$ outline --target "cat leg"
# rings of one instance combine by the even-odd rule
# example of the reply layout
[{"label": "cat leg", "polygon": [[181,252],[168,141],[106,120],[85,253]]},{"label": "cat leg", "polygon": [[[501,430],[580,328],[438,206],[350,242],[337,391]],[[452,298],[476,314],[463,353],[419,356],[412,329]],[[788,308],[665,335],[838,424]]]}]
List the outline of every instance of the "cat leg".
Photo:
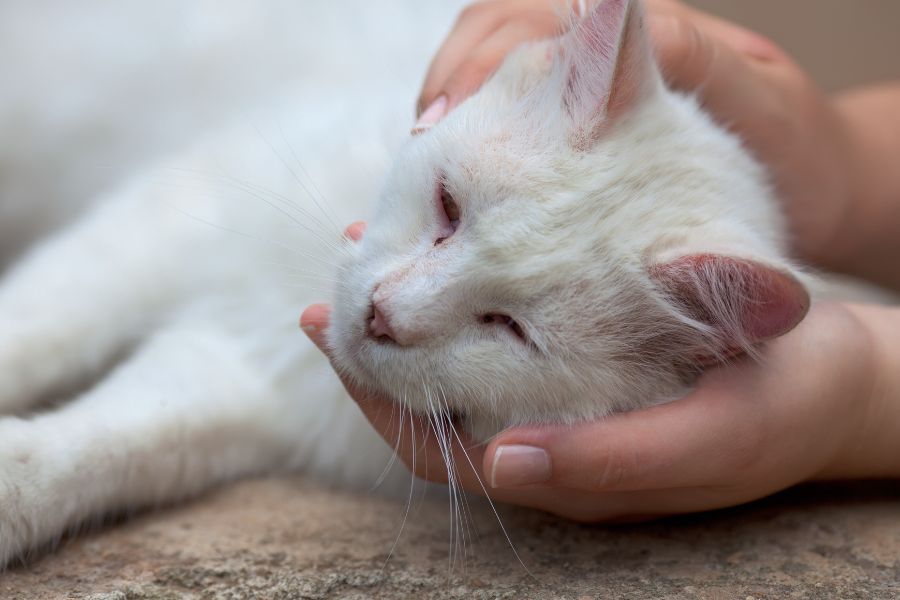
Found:
[{"label": "cat leg", "polygon": [[23,412],[50,394],[65,392],[88,381],[108,365],[116,353],[124,350],[152,324],[183,288],[188,269],[177,266],[180,249],[188,245],[185,222],[196,228],[196,224],[168,206],[146,197],[147,189],[125,190],[26,256],[0,283],[0,414]]},{"label": "cat leg", "polygon": [[[41,547],[57,542],[64,533],[108,515],[176,501],[228,480],[247,475],[300,469],[335,482],[371,488],[390,461],[390,451],[345,393],[319,354],[296,332],[297,345],[277,350],[280,357],[290,355],[291,370],[275,376],[268,368],[272,361],[249,348],[245,339],[211,328],[194,327],[159,332],[93,389],[55,411],[28,418],[0,417],[0,567]],[[387,491],[408,489],[410,475],[400,468],[390,474]]]},{"label": "cat leg", "polygon": [[255,472],[269,471],[292,462],[296,442],[303,434],[298,398],[278,398],[250,367],[238,343],[224,335],[202,331],[180,331],[160,333],[94,389],[56,411],[29,418],[7,417],[0,419],[0,566],[42,545],[57,541],[62,534],[86,520],[113,512],[155,505],[198,493],[214,483]]}]

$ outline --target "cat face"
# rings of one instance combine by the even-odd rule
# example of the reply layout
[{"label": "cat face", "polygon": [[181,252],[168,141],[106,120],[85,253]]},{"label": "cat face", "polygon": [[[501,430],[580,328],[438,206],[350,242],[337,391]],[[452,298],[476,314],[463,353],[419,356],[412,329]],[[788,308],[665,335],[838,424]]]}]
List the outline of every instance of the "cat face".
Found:
[{"label": "cat face", "polygon": [[398,158],[365,236],[340,274],[330,339],[338,366],[354,379],[422,412],[449,411],[463,416],[477,437],[486,437],[507,426],[527,422],[573,422],[676,398],[703,365],[790,330],[804,316],[809,299],[782,256],[780,232],[784,230],[761,172],[736,141],[712,124],[692,100],[666,91],[652,60],[636,2],[606,0],[561,40],[531,45],[511,55],[490,82],[426,134],[411,139]]}]

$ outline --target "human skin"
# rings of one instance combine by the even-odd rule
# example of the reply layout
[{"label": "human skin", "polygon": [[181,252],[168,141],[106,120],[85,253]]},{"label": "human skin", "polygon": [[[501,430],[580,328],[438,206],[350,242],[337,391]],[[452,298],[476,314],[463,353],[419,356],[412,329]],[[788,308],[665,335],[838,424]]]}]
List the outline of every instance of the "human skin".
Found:
[{"label": "human skin", "polygon": [[[461,433],[453,451],[463,487],[499,500],[543,509],[570,518],[589,521],[621,520],[711,509],[750,501],[805,480],[900,477],[900,310],[878,307],[819,303],[793,332],[764,346],[760,361],[741,360],[710,370],[687,398],[666,405],[569,427],[537,426],[506,430],[485,445],[473,444]],[[826,98],[791,60],[767,39],[669,0],[646,0],[648,24],[662,71],[672,86],[695,92],[706,108],[722,123],[733,129],[771,170],[791,226],[796,254],[823,267],[861,276],[900,289],[900,268],[891,257],[900,256],[900,171],[893,166],[900,153],[900,85],[886,85]],[[561,24],[546,0],[496,0],[479,4],[464,13],[433,62],[420,101],[426,128],[474,91],[517,44],[557,33]],[[378,431],[393,445],[399,439],[398,452],[416,474],[435,481],[445,481],[446,470],[438,444],[413,453],[397,432],[386,398],[372,397],[345,381],[348,390]],[[316,304],[305,311],[300,324],[325,354],[329,308]],[[358,240],[365,228],[357,223],[348,228],[348,236]],[[442,96],[437,113],[427,108]],[[420,420],[405,425],[426,428]]]}]

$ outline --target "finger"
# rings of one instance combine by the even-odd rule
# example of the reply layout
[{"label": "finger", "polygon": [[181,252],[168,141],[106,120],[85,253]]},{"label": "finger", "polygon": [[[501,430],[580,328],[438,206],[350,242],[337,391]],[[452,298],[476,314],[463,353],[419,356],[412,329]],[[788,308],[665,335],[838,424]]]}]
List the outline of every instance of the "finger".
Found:
[{"label": "finger", "polygon": [[787,57],[784,53],[775,43],[758,33],[717,17],[693,8],[676,0],[645,0],[646,11],[651,20],[659,16],[670,16],[690,22],[722,43],[743,54],[762,60],[773,60]]},{"label": "finger", "polygon": [[708,27],[701,28],[692,20],[670,15],[651,17],[650,28],[661,70],[672,87],[697,93],[702,105],[723,125],[744,135],[750,147],[765,147],[763,141],[773,128],[769,116],[778,114],[783,100],[778,93],[782,86],[773,86],[770,79],[772,69],[783,70],[791,67],[780,65],[767,66],[752,60],[712,34]]},{"label": "finger", "polygon": [[528,41],[543,39],[559,33],[559,23],[554,19],[548,19],[546,13],[538,11],[524,13],[502,25],[469,52],[468,56],[447,77],[440,92],[448,98],[448,110],[478,90],[481,86],[500,66],[510,51]]},{"label": "finger", "polygon": [[357,221],[350,224],[344,231],[344,236],[355,242],[361,240],[368,225],[363,221]]},{"label": "finger", "polygon": [[507,12],[496,3],[482,3],[471,4],[462,11],[450,33],[435,56],[428,70],[417,105],[417,116],[420,115],[442,95],[445,82],[466,58],[470,50],[479,44],[507,19]]},{"label": "finger", "polygon": [[502,12],[506,20],[492,21],[492,28],[480,42],[470,43],[464,50],[465,54],[453,63],[453,68],[441,73],[440,79],[434,78],[433,89],[429,88],[427,99],[421,101],[424,110],[413,132],[421,131],[435,124],[448,112],[479,89],[482,85],[500,66],[510,51],[525,42],[547,38],[560,33],[560,22],[557,14],[544,10],[526,10],[511,14],[508,8]]},{"label": "finger", "polygon": [[[641,411],[612,416],[603,420],[567,427],[522,428],[501,433],[488,447],[485,468],[494,487],[538,485],[602,492],[619,492],[701,486],[714,482],[724,482],[734,475],[735,465],[754,456],[758,449],[760,430],[752,398],[735,397],[734,381],[743,379],[729,368],[730,381],[718,381],[714,375],[699,390],[683,400]],[[550,466],[549,471],[535,459],[537,451],[546,452]],[[525,448],[534,449],[529,457]],[[511,447],[517,449],[511,454],[507,451]]]}]

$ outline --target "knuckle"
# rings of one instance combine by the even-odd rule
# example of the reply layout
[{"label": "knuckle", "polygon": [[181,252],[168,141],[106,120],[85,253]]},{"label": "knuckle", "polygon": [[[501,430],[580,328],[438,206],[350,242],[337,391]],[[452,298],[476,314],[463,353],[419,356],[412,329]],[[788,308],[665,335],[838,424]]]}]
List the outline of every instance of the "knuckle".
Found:
[{"label": "knuckle", "polygon": [[709,38],[693,23],[682,17],[675,17],[681,30],[684,47],[684,60],[696,66],[701,73],[709,73],[715,58],[715,45],[710,43]]},{"label": "knuckle", "polygon": [[621,488],[637,475],[641,461],[638,453],[633,447],[617,448],[606,447],[599,455],[595,465],[594,477],[591,482],[591,488],[598,490],[613,490]]},{"label": "knuckle", "polygon": [[660,63],[667,75],[679,79],[699,80],[710,72],[715,56],[715,49],[708,39],[695,24],[685,17],[678,15],[670,15],[665,18],[670,21],[671,35],[667,36],[667,42],[660,50]]}]

